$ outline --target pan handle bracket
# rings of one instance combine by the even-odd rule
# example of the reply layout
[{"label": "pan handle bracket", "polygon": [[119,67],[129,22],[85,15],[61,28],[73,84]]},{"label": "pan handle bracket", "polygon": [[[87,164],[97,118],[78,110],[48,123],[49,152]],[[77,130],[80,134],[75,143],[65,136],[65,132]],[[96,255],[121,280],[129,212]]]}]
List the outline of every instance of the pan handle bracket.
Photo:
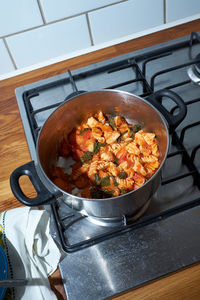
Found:
[{"label": "pan handle bracket", "polygon": [[[158,109],[160,113],[164,116],[168,124],[169,128],[169,133],[172,133],[183,120],[185,117],[187,113],[187,106],[179,95],[172,91],[167,89],[163,89],[156,92],[146,98],[152,105]],[[167,110],[163,105],[162,103],[163,97],[166,97],[171,99],[176,104],[179,109],[178,114],[174,115]]]}]

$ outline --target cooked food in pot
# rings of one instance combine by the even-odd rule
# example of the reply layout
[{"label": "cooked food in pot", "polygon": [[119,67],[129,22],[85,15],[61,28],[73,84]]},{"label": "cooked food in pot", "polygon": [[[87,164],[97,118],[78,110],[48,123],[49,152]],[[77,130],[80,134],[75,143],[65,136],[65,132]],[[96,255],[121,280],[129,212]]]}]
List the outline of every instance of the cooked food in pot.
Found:
[{"label": "cooked food in pot", "polygon": [[151,178],[158,168],[160,164],[159,160],[160,156],[158,144],[155,134],[151,132],[146,132],[139,123],[129,124],[123,117],[106,115],[101,111],[95,115],[90,117],[83,123],[72,131],[59,145],[59,157],[57,166],[52,170],[52,181],[63,190],[69,193],[86,198],[102,198],[115,197],[126,193],[136,189],[143,185],[145,181]]}]

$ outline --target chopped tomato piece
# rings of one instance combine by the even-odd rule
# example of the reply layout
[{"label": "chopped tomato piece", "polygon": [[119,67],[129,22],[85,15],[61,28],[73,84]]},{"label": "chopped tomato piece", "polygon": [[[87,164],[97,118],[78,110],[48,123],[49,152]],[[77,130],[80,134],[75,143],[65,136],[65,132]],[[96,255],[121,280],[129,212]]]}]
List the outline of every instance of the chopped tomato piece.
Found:
[{"label": "chopped tomato piece", "polygon": [[78,177],[74,182],[75,186],[80,189],[85,188],[87,185],[88,187],[89,181],[89,180],[86,176],[82,175]]},{"label": "chopped tomato piece", "polygon": [[135,181],[134,185],[134,189],[136,189],[143,185],[145,182],[145,177],[141,175],[140,175],[137,173],[136,172],[134,176],[133,177],[134,182]]},{"label": "chopped tomato piece", "polygon": [[129,168],[133,167],[134,165],[134,164],[131,160],[127,159],[128,167]]},{"label": "chopped tomato piece", "polygon": [[82,164],[81,163],[79,160],[78,162],[77,162],[72,165],[71,164],[72,170],[76,170],[80,168]]},{"label": "chopped tomato piece", "polygon": [[102,178],[103,178],[109,175],[108,172],[107,172],[103,170],[99,170],[99,177]]},{"label": "chopped tomato piece", "polygon": [[88,140],[91,136],[91,130],[86,130],[83,135],[84,136],[82,136],[84,140]]},{"label": "chopped tomato piece", "polygon": [[78,130],[74,129],[69,133],[68,138],[68,140],[71,145],[74,145],[76,142],[76,131]]},{"label": "chopped tomato piece", "polygon": [[63,190],[69,193],[73,192],[72,191],[72,188],[70,183],[65,181],[64,179],[60,178],[56,178],[54,179],[53,180],[54,184],[56,185]]},{"label": "chopped tomato piece", "polygon": [[81,197],[87,198],[91,198],[90,188],[88,187],[87,187],[83,189],[81,193]]},{"label": "chopped tomato piece", "polygon": [[55,167],[51,173],[51,176],[54,178],[63,178],[61,179],[66,180],[68,179],[68,175],[67,173],[66,175],[61,167]]},{"label": "chopped tomato piece", "polygon": [[80,161],[80,159],[83,155],[85,153],[81,150],[77,148],[73,150],[73,159],[76,161]]},{"label": "chopped tomato piece", "polygon": [[64,141],[60,144],[59,150],[59,154],[64,157],[68,157],[70,153],[70,147],[67,141],[66,140],[62,140]]}]

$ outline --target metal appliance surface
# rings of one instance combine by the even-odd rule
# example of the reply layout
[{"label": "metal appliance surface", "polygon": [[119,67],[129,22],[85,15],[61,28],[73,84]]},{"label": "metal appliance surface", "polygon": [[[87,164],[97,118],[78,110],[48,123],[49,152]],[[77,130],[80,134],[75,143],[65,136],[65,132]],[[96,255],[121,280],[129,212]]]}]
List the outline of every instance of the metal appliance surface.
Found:
[{"label": "metal appliance surface", "polygon": [[[51,214],[51,231],[54,238],[60,243],[67,254],[60,264],[60,269],[68,300],[79,299],[105,299],[126,291],[176,271],[200,261],[200,116],[200,86],[192,81],[188,71],[192,65],[200,63],[200,33],[193,33],[188,36],[134,52],[43,80],[16,89],[16,96],[32,159],[36,160],[35,145],[40,128],[50,114],[68,95],[81,90],[89,91],[107,88],[124,90],[142,97],[147,97],[154,92],[164,88],[174,91],[182,97],[187,106],[187,114],[183,122],[170,135],[170,150],[162,174],[162,184],[150,202],[146,212],[133,223],[125,216],[113,223],[106,220],[105,224],[99,224],[97,220],[92,221],[68,207],[61,198],[56,204],[45,207]],[[176,114],[178,109],[166,98],[162,102],[171,113]]]}]

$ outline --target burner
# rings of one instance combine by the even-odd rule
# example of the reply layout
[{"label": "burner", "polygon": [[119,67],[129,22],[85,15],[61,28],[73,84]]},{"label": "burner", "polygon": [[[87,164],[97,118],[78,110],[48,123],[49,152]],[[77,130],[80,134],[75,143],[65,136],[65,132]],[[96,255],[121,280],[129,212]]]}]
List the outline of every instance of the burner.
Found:
[{"label": "burner", "polygon": [[124,226],[131,223],[135,222],[137,220],[145,213],[149,206],[150,200],[147,202],[146,202],[144,206],[137,211],[134,215],[130,216],[124,216],[120,218],[119,217],[113,218],[98,218],[90,216],[87,217],[87,220],[97,225],[108,227],[119,227]]},{"label": "burner", "polygon": [[[189,67],[187,71],[188,75],[193,82],[199,85],[200,83],[200,62],[199,62]],[[195,58],[195,60],[199,60],[200,61],[200,52]]]},{"label": "burner", "polygon": [[[200,77],[200,62],[198,64],[197,62],[194,66],[194,68],[199,75]],[[200,53],[196,56],[195,60],[199,60],[200,61]]]}]

